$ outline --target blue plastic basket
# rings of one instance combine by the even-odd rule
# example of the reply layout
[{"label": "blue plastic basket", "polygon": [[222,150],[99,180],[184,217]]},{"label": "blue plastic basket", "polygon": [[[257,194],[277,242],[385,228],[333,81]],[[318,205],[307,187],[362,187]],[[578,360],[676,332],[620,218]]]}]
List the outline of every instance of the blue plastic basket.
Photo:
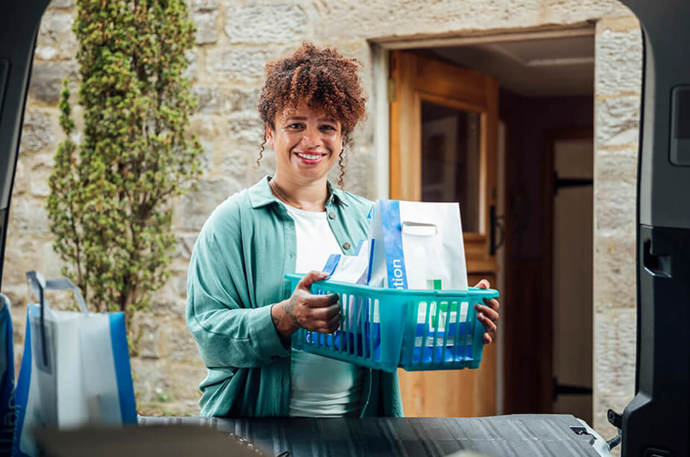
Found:
[{"label": "blue plastic basket", "polygon": [[[409,371],[479,368],[482,355],[484,326],[475,317],[474,305],[482,302],[484,298],[498,297],[497,290],[471,288],[466,291],[406,290],[379,288],[333,281],[321,281],[312,285],[312,294],[338,294],[341,311],[341,326],[334,334],[326,334],[300,329],[292,337],[293,347],[308,352],[350,362],[357,365],[393,372],[399,367]],[[303,275],[289,274],[285,276],[290,282],[292,291]]]}]

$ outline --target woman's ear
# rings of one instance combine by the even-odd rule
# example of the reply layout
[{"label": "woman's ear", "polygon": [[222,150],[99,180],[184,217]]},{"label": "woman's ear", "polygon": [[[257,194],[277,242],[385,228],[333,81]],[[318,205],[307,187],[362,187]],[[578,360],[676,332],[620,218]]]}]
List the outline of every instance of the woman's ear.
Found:
[{"label": "woman's ear", "polygon": [[267,123],[265,127],[265,136],[266,142],[272,149],[274,146],[274,136],[273,131],[268,123]]}]

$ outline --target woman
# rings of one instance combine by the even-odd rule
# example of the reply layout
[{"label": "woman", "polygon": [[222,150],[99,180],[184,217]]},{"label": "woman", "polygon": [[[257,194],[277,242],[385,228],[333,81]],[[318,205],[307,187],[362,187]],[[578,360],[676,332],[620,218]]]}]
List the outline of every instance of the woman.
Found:
[{"label": "woman", "polygon": [[[193,252],[189,267],[187,321],[209,372],[200,387],[203,416],[403,416],[397,375],[373,370],[291,349],[290,336],[299,328],[329,333],[337,329],[340,317],[337,296],[317,296],[309,293],[310,285],[327,277],[320,271],[330,253],[354,254],[354,247],[367,236],[367,215],[373,202],[335,188],[327,179],[328,171],[339,161],[341,186],[343,174],[342,152],[355,126],[365,115],[365,101],[358,74],[359,63],[331,49],[320,49],[306,42],[292,55],[267,64],[267,77],[258,106],[265,128],[265,142],[276,151],[276,172],[252,187],[234,195],[217,207],[203,226]],[[498,302],[494,300],[480,309],[488,343],[496,327]],[[284,274],[293,272],[307,273],[294,291],[285,290]]]}]

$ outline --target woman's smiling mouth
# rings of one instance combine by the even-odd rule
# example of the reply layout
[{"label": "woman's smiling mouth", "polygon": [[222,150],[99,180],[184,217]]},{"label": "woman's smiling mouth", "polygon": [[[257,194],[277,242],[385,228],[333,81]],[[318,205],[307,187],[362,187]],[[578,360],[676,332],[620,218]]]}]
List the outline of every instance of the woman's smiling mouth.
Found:
[{"label": "woman's smiling mouth", "polygon": [[315,153],[299,152],[295,152],[296,155],[304,161],[308,163],[311,162],[316,162],[326,156],[326,154],[324,153]]}]

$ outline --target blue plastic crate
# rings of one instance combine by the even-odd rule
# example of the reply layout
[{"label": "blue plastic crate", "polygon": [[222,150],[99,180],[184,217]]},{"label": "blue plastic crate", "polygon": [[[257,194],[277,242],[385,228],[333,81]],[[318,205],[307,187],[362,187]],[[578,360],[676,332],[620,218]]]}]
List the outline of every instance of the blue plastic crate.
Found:
[{"label": "blue plastic crate", "polygon": [[[479,367],[482,355],[484,326],[475,317],[474,305],[482,302],[484,298],[498,298],[497,290],[471,288],[466,291],[406,290],[379,288],[333,281],[321,281],[312,285],[312,294],[338,294],[341,311],[341,326],[334,334],[326,334],[300,329],[292,337],[293,347],[309,352],[353,363],[357,365],[393,372],[399,367],[409,371],[458,369]],[[289,274],[285,278],[290,281],[290,291],[294,289],[303,275]]]}]

